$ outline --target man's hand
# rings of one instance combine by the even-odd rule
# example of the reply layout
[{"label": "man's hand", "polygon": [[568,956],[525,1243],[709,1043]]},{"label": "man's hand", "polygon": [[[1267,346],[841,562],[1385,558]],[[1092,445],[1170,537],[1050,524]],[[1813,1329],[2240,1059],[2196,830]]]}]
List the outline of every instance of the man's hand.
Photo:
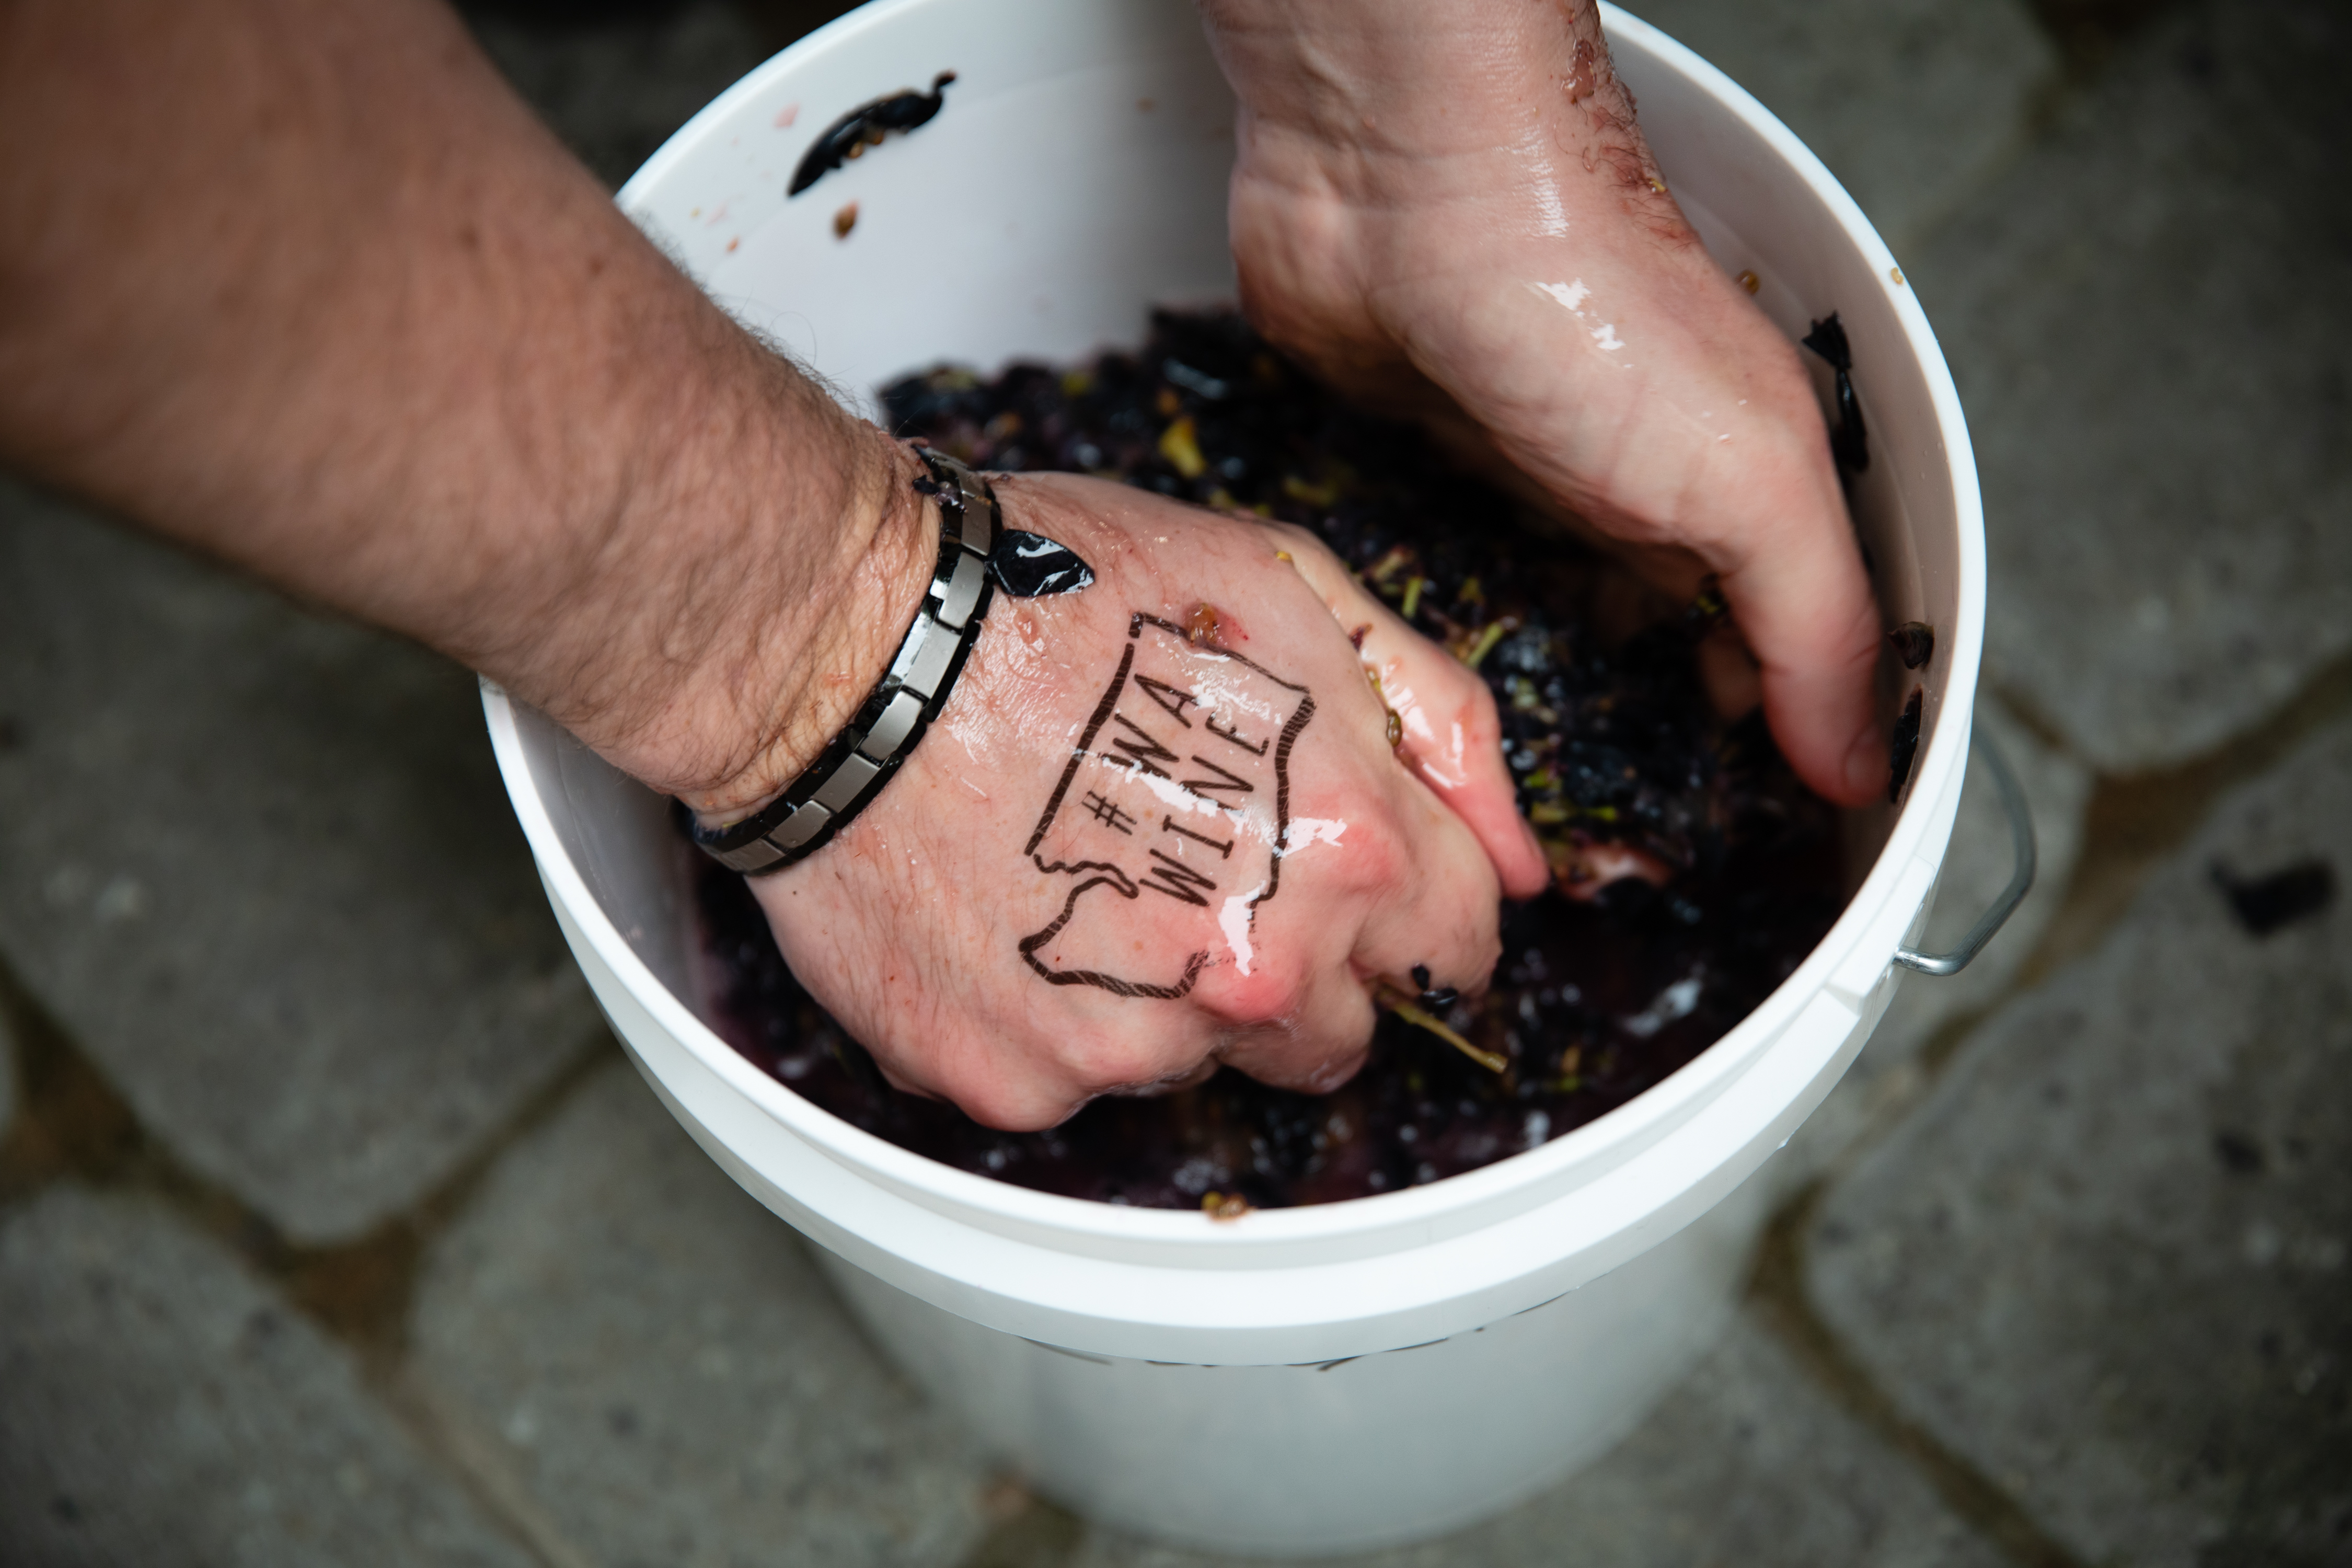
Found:
[{"label": "man's hand", "polygon": [[1655,584],[1685,599],[1714,572],[1760,668],[1762,701],[1777,739],[1801,778],[1832,801],[1859,805],[1885,788],[1885,750],[1870,703],[1879,624],[1831,462],[1823,424],[1795,351],[1706,256],[1664,187],[1613,72],[1591,1],[1473,0],[1444,6],[1390,0],[1203,0],[1214,43],[1242,102],[1230,219],[1246,310],[1258,329],[1343,391],[1387,412],[1419,417],[1456,452],[1614,546]]},{"label": "man's hand", "polygon": [[[1039,476],[994,479],[1008,524],[1056,539],[1089,562],[1097,581],[1077,594],[1025,600],[999,597],[945,711],[898,776],[835,841],[795,868],[751,883],[795,972],[901,1086],[949,1098],[982,1121],[1013,1130],[1051,1126],[1095,1095],[1171,1088],[1228,1063],[1262,1079],[1309,1090],[1334,1088],[1360,1066],[1375,1018],[1369,986],[1425,966],[1436,984],[1477,991],[1498,953],[1496,855],[1516,891],[1541,886],[1544,862],[1516,817],[1484,686],[1390,617],[1375,616],[1338,563],[1307,534],[1203,512],[1101,480]],[[1390,711],[1366,676],[1376,667],[1407,744],[1392,747]],[[1360,653],[1341,621],[1374,625]]]}]

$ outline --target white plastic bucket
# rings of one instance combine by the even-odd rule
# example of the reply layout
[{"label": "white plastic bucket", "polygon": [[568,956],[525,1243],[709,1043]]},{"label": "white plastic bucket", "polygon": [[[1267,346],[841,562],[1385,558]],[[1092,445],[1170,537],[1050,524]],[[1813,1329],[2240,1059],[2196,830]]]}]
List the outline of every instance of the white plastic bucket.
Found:
[{"label": "white plastic bucket", "polygon": [[[1605,26],[1673,189],[1724,267],[1759,274],[1761,305],[1792,334],[1834,308],[1846,324],[1874,447],[1856,500],[1886,616],[1935,626],[1921,749],[1903,806],[1856,815],[1852,837],[1868,871],[1826,940],[1757,1011],[1696,1061],[1633,1101],[1536,1150],[1423,1188],[1228,1222],[1054,1197],[958,1172],[879,1141],[818,1110],[733,1051],[698,1017],[686,861],[661,802],[494,689],[484,699],[499,763],[562,928],[613,1025],[672,1112],[737,1182],[821,1246],[853,1307],[911,1372],[1043,1490],[1093,1518],[1222,1550],[1310,1553],[1429,1535],[1497,1510],[1603,1452],[1689,1364],[1726,1317],[1762,1214],[1748,1180],[1835,1083],[1892,996],[1895,952],[1923,922],[1960,794],[1982,636],[1984,564],[1979,490],[1958,403],[1927,322],[1882,242],[1816,158],[1730,80],[1649,26],[1610,8]],[[1013,356],[1067,357],[1139,339],[1150,304],[1230,297],[1223,223],[1232,106],[1188,0],[890,0],[845,17],[770,61],[692,121],[621,193],[625,208],[744,321],[773,336],[853,396],[943,357],[992,368]],[[814,134],[856,103],[956,70],[944,113],[788,202],[784,184]],[[837,239],[834,215],[855,199],[856,228]]]}]

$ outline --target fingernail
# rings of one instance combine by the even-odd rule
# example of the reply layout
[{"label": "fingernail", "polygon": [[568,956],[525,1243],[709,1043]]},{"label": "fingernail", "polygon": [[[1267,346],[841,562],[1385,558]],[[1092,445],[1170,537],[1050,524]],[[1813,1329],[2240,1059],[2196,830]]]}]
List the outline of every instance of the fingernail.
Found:
[{"label": "fingernail", "polygon": [[1889,763],[1885,739],[1874,724],[1863,731],[1851,747],[1843,770],[1848,795],[1858,798],[1873,795],[1882,788]]}]

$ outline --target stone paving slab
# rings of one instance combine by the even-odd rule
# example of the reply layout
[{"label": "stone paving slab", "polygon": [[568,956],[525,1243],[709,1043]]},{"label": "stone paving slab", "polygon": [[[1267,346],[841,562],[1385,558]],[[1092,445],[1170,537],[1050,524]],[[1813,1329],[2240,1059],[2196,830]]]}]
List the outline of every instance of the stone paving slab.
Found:
[{"label": "stone paving slab", "polygon": [[2352,13],[2328,0],[2187,9],[2125,49],[2097,86],[2075,99],[2054,132],[1906,264],[1952,363],[1982,469],[1992,573],[1990,668],[2105,773],[2154,769],[2205,752],[2278,709],[2318,668],[2352,644],[2352,226],[2330,199],[2352,132]]},{"label": "stone paving slab", "polygon": [[2260,937],[2242,928],[2210,875],[2215,862],[2246,877],[2324,857],[2340,881],[2352,868],[2352,721],[2318,734],[2272,774],[2223,801],[2204,830],[2150,884],[2105,946],[1991,1019],[1920,1113],[1833,1191],[1812,1231],[1811,1284],[1822,1310],[1899,1404],[2013,1494],[2087,1562],[2154,1565],[2343,1562],[2352,1557],[2352,916],[2343,903]]},{"label": "stone paving slab", "polygon": [[[1323,1561],[1350,1568],[1547,1568],[1570,1561],[1583,1568],[1717,1563],[1854,1568],[1999,1563],[2000,1556],[1945,1509],[1920,1479],[1841,1414],[1807,1381],[1766,1332],[1743,1317],[1718,1348],[1646,1423],[1600,1464],[1487,1525],[1420,1546]],[[1092,1531],[1073,1556],[1071,1568],[1242,1568],[1242,1560],[1202,1556]]]},{"label": "stone paving slab", "polygon": [[[1979,694],[1975,722],[2001,748],[2025,793],[2039,843],[2034,889],[1990,945],[1961,974],[1944,978],[1907,973],[1864,1052],[1776,1162],[1776,1183],[1784,1192],[1822,1172],[1881,1118],[1919,1092],[1923,1049],[1949,1022],[1991,1005],[2009,991],[2063,900],[2080,853],[2092,780],[2084,765],[2042,742],[1988,694]],[[1921,943],[1927,952],[1948,952],[2007,886],[2013,870],[2013,849],[2005,811],[1981,756],[1971,762],[1933,911]]]},{"label": "stone paving slab", "polygon": [[194,1167],[234,1190],[299,1242],[345,1237],[412,1203],[602,1029],[541,893],[490,757],[472,677],[394,639],[301,612],[243,582],[0,479],[0,710],[17,740],[0,754],[0,946],[26,984],[100,1064],[152,1131]]},{"label": "stone paving slab", "polygon": [[1766,5],[1734,0],[1633,0],[1628,7],[1716,64],[1781,118],[1831,168],[1900,256],[1987,178],[2022,144],[2034,106],[2050,91],[2059,68],[2056,51],[2019,0],[1819,0],[1806,5]]},{"label": "stone paving slab", "polygon": [[429,1257],[414,1329],[415,1374],[501,1447],[540,1510],[588,1562],[650,1568],[747,1563],[954,1564],[981,1533],[989,1475],[979,1458],[863,1341],[790,1229],[735,1186],[681,1131],[631,1069],[618,1061],[589,1080],[550,1122],[505,1155],[468,1212]]},{"label": "stone paving slab", "polygon": [[369,1399],[346,1355],[286,1307],[224,1250],[146,1202],[59,1187],[0,1219],[0,1561],[27,1568],[109,1563],[379,1568],[402,1563],[456,1568],[527,1568],[529,1562]]}]

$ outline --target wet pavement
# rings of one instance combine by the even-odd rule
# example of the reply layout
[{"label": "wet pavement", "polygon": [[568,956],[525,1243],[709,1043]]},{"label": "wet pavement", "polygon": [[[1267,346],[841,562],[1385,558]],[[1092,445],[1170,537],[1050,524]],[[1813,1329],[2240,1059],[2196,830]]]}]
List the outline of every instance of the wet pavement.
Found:
[{"label": "wet pavement", "polygon": [[[1643,1426],[1599,1465],[1489,1524],[1363,1563],[2295,1564],[2352,1563],[2352,918],[2337,901],[2263,930],[2260,879],[2315,862],[2352,871],[2352,225],[2316,195],[2346,145],[2352,23],[2329,5],[2126,6],[1924,0],[1780,7],[1664,0],[1645,12],[1780,110],[1881,220],[1951,356],[1983,468],[1994,588],[1982,721],[2018,764],[2042,835],[2043,879],[2021,919],[1961,981],[1911,981],[1848,1079],[1775,1163],[1779,1211],[1734,1330]],[[1024,1494],[867,1346],[795,1241],[690,1144],[620,1058],[564,953],[489,763],[469,678],[423,654],[299,608],[20,487],[0,481],[0,1534],[6,1563],[893,1564],[1013,1568],[1207,1563],[1094,1529]],[[562,29],[519,4],[478,19],[494,56],[604,175],[617,180],[699,105],[826,9],[704,1]],[[2008,873],[2007,835],[1979,778],[1964,804],[1933,936],[1949,936]]]}]

